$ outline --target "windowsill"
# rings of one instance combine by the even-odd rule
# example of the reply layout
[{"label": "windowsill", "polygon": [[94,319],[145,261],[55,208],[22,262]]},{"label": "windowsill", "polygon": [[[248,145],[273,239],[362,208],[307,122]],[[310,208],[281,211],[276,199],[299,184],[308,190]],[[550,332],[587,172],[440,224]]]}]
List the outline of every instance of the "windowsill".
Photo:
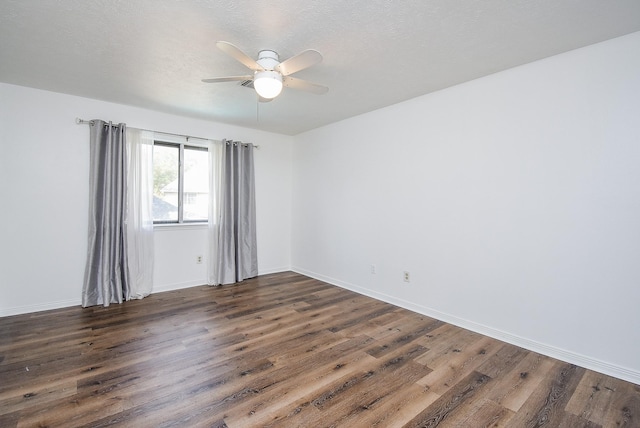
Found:
[{"label": "windowsill", "polygon": [[193,230],[208,229],[208,223],[167,223],[165,224],[154,224],[154,232],[174,231],[179,230]]}]

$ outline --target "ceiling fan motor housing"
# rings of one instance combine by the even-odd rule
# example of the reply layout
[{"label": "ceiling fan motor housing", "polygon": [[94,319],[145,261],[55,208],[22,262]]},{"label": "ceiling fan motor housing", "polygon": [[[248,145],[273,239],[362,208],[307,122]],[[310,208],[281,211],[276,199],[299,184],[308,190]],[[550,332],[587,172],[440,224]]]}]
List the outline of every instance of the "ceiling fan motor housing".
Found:
[{"label": "ceiling fan motor housing", "polygon": [[259,53],[257,62],[265,71],[255,71],[254,76],[254,87],[259,96],[265,99],[271,99],[280,94],[283,84],[283,78],[282,74],[274,69],[279,63],[279,55],[274,51],[268,50],[264,50]]},{"label": "ceiling fan motor housing", "polygon": [[259,52],[258,57],[257,63],[266,70],[274,70],[276,66],[280,63],[279,59],[279,55],[274,51],[270,50],[263,50]]}]

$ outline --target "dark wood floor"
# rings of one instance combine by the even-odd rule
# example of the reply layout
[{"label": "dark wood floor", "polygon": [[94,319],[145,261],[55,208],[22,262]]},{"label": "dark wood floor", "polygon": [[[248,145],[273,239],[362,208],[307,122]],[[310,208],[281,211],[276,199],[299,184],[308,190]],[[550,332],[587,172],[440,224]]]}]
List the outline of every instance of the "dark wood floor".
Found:
[{"label": "dark wood floor", "polygon": [[257,427],[266,426],[305,427],[445,427],[544,427],[640,427],[640,390],[639,386],[550,358],[290,272],[259,277],[234,286],[215,288],[206,286],[155,294],[145,299],[105,308],[72,308],[0,318],[0,427],[116,426],[139,427]]}]

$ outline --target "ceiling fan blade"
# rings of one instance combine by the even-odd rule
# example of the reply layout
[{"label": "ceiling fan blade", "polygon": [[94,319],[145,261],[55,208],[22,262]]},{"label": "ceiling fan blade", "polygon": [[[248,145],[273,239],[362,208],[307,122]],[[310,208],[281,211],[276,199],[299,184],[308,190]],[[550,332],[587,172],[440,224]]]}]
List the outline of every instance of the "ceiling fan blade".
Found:
[{"label": "ceiling fan blade", "polygon": [[275,70],[280,72],[283,76],[287,76],[301,70],[305,69],[321,62],[322,60],[322,56],[317,50],[306,50],[292,57],[279,64],[275,68]]},{"label": "ceiling fan blade", "polygon": [[287,76],[283,78],[283,86],[294,89],[302,90],[308,92],[320,95],[328,92],[329,88],[327,87],[300,79]]},{"label": "ceiling fan blade", "polygon": [[207,83],[213,83],[224,82],[237,81],[252,80],[254,76],[250,75],[246,75],[242,76],[229,76],[216,78],[202,79],[202,82]]},{"label": "ceiling fan blade", "polygon": [[256,61],[250,57],[234,45],[228,42],[223,41],[219,41],[215,43],[219,49],[232,57],[243,64],[250,69],[254,71],[264,71],[263,67],[259,65]]}]

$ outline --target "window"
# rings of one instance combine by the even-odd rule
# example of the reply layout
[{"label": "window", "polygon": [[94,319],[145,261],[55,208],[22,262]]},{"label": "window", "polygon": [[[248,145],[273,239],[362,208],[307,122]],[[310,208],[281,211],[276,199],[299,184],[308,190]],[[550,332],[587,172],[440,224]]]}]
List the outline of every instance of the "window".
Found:
[{"label": "window", "polygon": [[185,195],[185,199],[184,201],[185,205],[196,204],[197,198],[197,193],[193,192],[186,192]]},{"label": "window", "polygon": [[209,201],[209,156],[206,148],[178,143],[155,141],[153,151],[153,177],[154,181],[153,214],[154,223],[172,223],[207,222]]}]

